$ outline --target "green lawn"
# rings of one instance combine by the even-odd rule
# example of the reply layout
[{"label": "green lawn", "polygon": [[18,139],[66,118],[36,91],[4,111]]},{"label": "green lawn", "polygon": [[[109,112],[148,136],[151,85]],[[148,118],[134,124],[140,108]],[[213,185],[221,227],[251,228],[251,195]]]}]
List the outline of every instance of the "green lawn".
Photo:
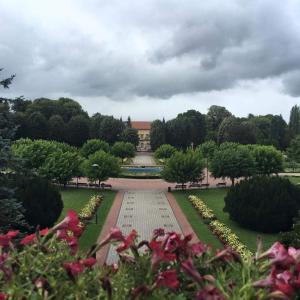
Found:
[{"label": "green lawn", "polygon": [[213,235],[208,227],[203,221],[191,203],[187,199],[188,194],[186,194],[186,192],[175,191],[173,193],[176,198],[177,202],[181,208],[181,209],[186,216],[188,220],[194,231],[199,239],[211,245],[214,249],[221,248],[223,247],[219,240]]},{"label": "green lawn", "polygon": [[59,219],[60,220],[64,217],[69,209],[74,209],[77,213],[87,203],[91,196],[97,193],[104,195],[104,199],[101,203],[97,211],[97,218],[98,222],[96,225],[95,222],[96,218],[92,219],[89,224],[86,228],[84,233],[80,239],[80,249],[85,250],[87,249],[95,243],[100,233],[107,216],[115,197],[116,193],[115,191],[102,191],[98,192],[95,190],[81,189],[68,188],[60,190],[64,204],[64,208],[61,215]]},{"label": "green lawn", "polygon": [[[256,251],[256,241],[257,235],[261,235],[263,239],[265,248],[271,246],[278,238],[278,234],[266,234],[257,232],[240,227],[237,223],[229,219],[228,213],[223,213],[224,202],[224,198],[227,192],[227,189],[209,189],[205,190],[183,191],[179,191],[173,192],[180,206],[192,207],[187,198],[191,194],[198,196],[213,210],[219,221],[220,221],[227,225],[233,232],[237,234],[242,242],[252,251]],[[193,228],[194,226],[198,227],[198,235],[201,240],[207,241],[207,230],[202,230],[203,222],[201,218],[197,213],[198,221],[195,218],[194,213],[191,213],[189,210],[182,208],[187,217],[191,224],[194,223]],[[197,210],[193,209],[195,212]],[[183,202],[187,202],[183,204]]]},{"label": "green lawn", "polygon": [[287,178],[293,183],[297,185],[300,185],[300,177],[292,176],[283,176],[283,178]]}]

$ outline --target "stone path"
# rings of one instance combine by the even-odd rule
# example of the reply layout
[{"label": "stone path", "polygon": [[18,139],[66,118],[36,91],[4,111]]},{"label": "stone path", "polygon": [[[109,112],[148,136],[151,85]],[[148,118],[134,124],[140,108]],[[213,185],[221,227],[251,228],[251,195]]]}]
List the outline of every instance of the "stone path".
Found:
[{"label": "stone path", "polygon": [[134,165],[147,166],[151,166],[156,165],[156,163],[154,159],[152,154],[146,152],[144,153],[140,153],[138,152],[134,158],[132,164]]},{"label": "stone path", "polygon": [[[159,228],[163,228],[167,231],[174,231],[186,234],[193,233],[193,231],[172,195],[172,194],[161,191],[130,191],[121,193],[115,203],[107,219],[110,222],[103,229],[100,237],[98,241],[105,237],[108,232],[110,227],[115,226],[119,227],[126,236],[133,228],[139,233],[139,241],[146,239],[147,241],[151,238],[153,230]],[[118,260],[117,254],[113,247],[104,249],[97,253],[97,258],[100,263],[112,264]],[[115,218],[115,223],[111,220]],[[195,240],[197,240],[196,236],[194,235]]]}]

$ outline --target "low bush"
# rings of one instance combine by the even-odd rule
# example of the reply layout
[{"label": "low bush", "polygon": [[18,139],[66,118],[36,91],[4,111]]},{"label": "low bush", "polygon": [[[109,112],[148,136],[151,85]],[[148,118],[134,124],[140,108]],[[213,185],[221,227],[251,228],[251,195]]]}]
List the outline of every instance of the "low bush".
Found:
[{"label": "low bush", "polygon": [[28,224],[35,228],[38,226],[41,228],[51,227],[56,222],[59,217],[61,213],[63,208],[63,204],[60,193],[56,187],[47,180],[43,178],[37,177],[31,178],[24,177],[16,179],[16,184],[17,188],[15,193],[16,197],[22,204],[25,209],[25,217]]},{"label": "low bush", "polygon": [[[209,246],[201,242],[191,243],[191,235],[183,236],[174,232],[165,233],[163,229],[155,230],[150,240],[137,243],[137,232],[133,229],[127,237],[117,228],[112,228],[108,235],[102,240],[98,246],[94,247],[86,254],[78,251],[78,239],[82,233],[78,216],[73,211],[69,211],[68,216],[52,229],[45,229],[23,237],[20,242],[15,241],[19,234],[16,230],[0,236],[0,299],[110,299],[122,300],[133,299],[170,299],[186,300],[191,299],[201,300],[210,299],[221,300],[256,299],[260,300],[275,299],[299,299],[300,286],[299,282],[300,272],[300,251],[293,248],[285,249],[278,241],[265,253],[259,246],[255,261],[249,260],[243,261],[237,253],[230,248],[218,250],[214,253]],[[95,254],[102,246],[115,242],[116,250],[119,256],[119,262],[110,266],[100,266],[96,264]],[[146,247],[148,251],[141,251],[140,247]]]},{"label": "low bush", "polygon": [[235,221],[243,227],[267,233],[277,233],[280,231],[285,231],[291,228],[294,218],[300,208],[300,188],[294,185],[287,179],[282,178],[275,176],[277,177],[257,177],[242,181],[235,186],[231,188],[225,198],[225,204],[224,211],[229,213],[231,219]]},{"label": "low bush", "polygon": [[280,236],[281,242],[287,246],[291,246],[293,247],[300,248],[300,212],[299,210],[297,217],[294,218],[294,223],[292,227],[291,231],[281,233]]}]

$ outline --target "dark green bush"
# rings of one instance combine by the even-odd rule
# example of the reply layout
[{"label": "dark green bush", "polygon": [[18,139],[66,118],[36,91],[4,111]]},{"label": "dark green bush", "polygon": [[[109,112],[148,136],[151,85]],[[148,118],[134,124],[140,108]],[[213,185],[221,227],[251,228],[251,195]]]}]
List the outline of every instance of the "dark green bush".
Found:
[{"label": "dark green bush", "polygon": [[28,223],[35,228],[38,226],[41,228],[52,227],[60,215],[63,208],[63,204],[60,193],[56,187],[52,185],[49,181],[43,178],[37,177],[31,178],[20,178],[16,179],[17,183],[16,197],[22,204],[25,209],[25,218]]},{"label": "dark green bush", "polygon": [[296,218],[294,218],[294,223],[291,231],[281,233],[280,238],[281,242],[287,246],[291,246],[296,248],[300,248],[300,210]]},{"label": "dark green bush", "polygon": [[293,218],[297,215],[297,211],[300,209],[300,188],[294,185],[287,179],[276,177],[255,177],[244,181],[231,188],[225,198],[225,204],[224,211],[229,213],[231,219],[235,221],[245,228],[268,233],[276,233],[280,231],[286,231],[290,229],[293,223]]}]

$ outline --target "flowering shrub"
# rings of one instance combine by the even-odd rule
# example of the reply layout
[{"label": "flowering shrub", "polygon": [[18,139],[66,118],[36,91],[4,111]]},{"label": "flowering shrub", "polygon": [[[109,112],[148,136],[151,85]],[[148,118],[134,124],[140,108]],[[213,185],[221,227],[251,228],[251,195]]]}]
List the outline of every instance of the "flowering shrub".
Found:
[{"label": "flowering shrub", "polygon": [[93,195],[95,196],[92,196],[88,203],[81,209],[78,215],[81,220],[89,220],[92,218],[100,204],[103,199],[103,196],[97,195]]},{"label": "flowering shrub", "polygon": [[207,207],[207,205],[200,199],[196,196],[189,196],[189,199],[200,214],[202,218],[209,221],[209,226],[212,231],[220,240],[223,244],[229,246],[233,249],[240,254],[243,259],[247,259],[253,255],[251,251],[249,251],[245,245],[241,243],[237,235],[230,230],[227,226],[216,219],[216,217],[211,209]]},{"label": "flowering shrub", "polygon": [[[40,231],[25,237],[19,242],[15,242],[19,231],[12,231],[0,236],[0,299],[127,299],[192,299],[199,300],[210,299],[215,300],[236,299],[299,299],[300,289],[300,251],[293,248],[286,249],[279,243],[274,244],[272,248],[263,253],[260,246],[255,257],[246,261],[242,261],[237,253],[228,247],[222,250],[217,250],[214,254],[209,246],[201,242],[191,243],[192,235],[182,236],[174,232],[166,232],[162,229],[155,230],[150,240],[137,242],[137,233],[134,229],[128,236],[124,236],[118,228],[112,228],[107,237],[86,254],[79,253],[75,246],[82,232],[79,223],[79,219],[75,212],[69,211],[65,219],[52,229]],[[100,248],[109,243],[116,243],[116,247],[119,257],[119,263],[108,266],[98,266],[94,255]]]},{"label": "flowering shrub", "polygon": [[201,199],[196,196],[195,196],[192,195],[187,198],[189,199],[200,214],[203,219],[211,220],[215,220],[216,218],[216,217],[213,212]]}]

